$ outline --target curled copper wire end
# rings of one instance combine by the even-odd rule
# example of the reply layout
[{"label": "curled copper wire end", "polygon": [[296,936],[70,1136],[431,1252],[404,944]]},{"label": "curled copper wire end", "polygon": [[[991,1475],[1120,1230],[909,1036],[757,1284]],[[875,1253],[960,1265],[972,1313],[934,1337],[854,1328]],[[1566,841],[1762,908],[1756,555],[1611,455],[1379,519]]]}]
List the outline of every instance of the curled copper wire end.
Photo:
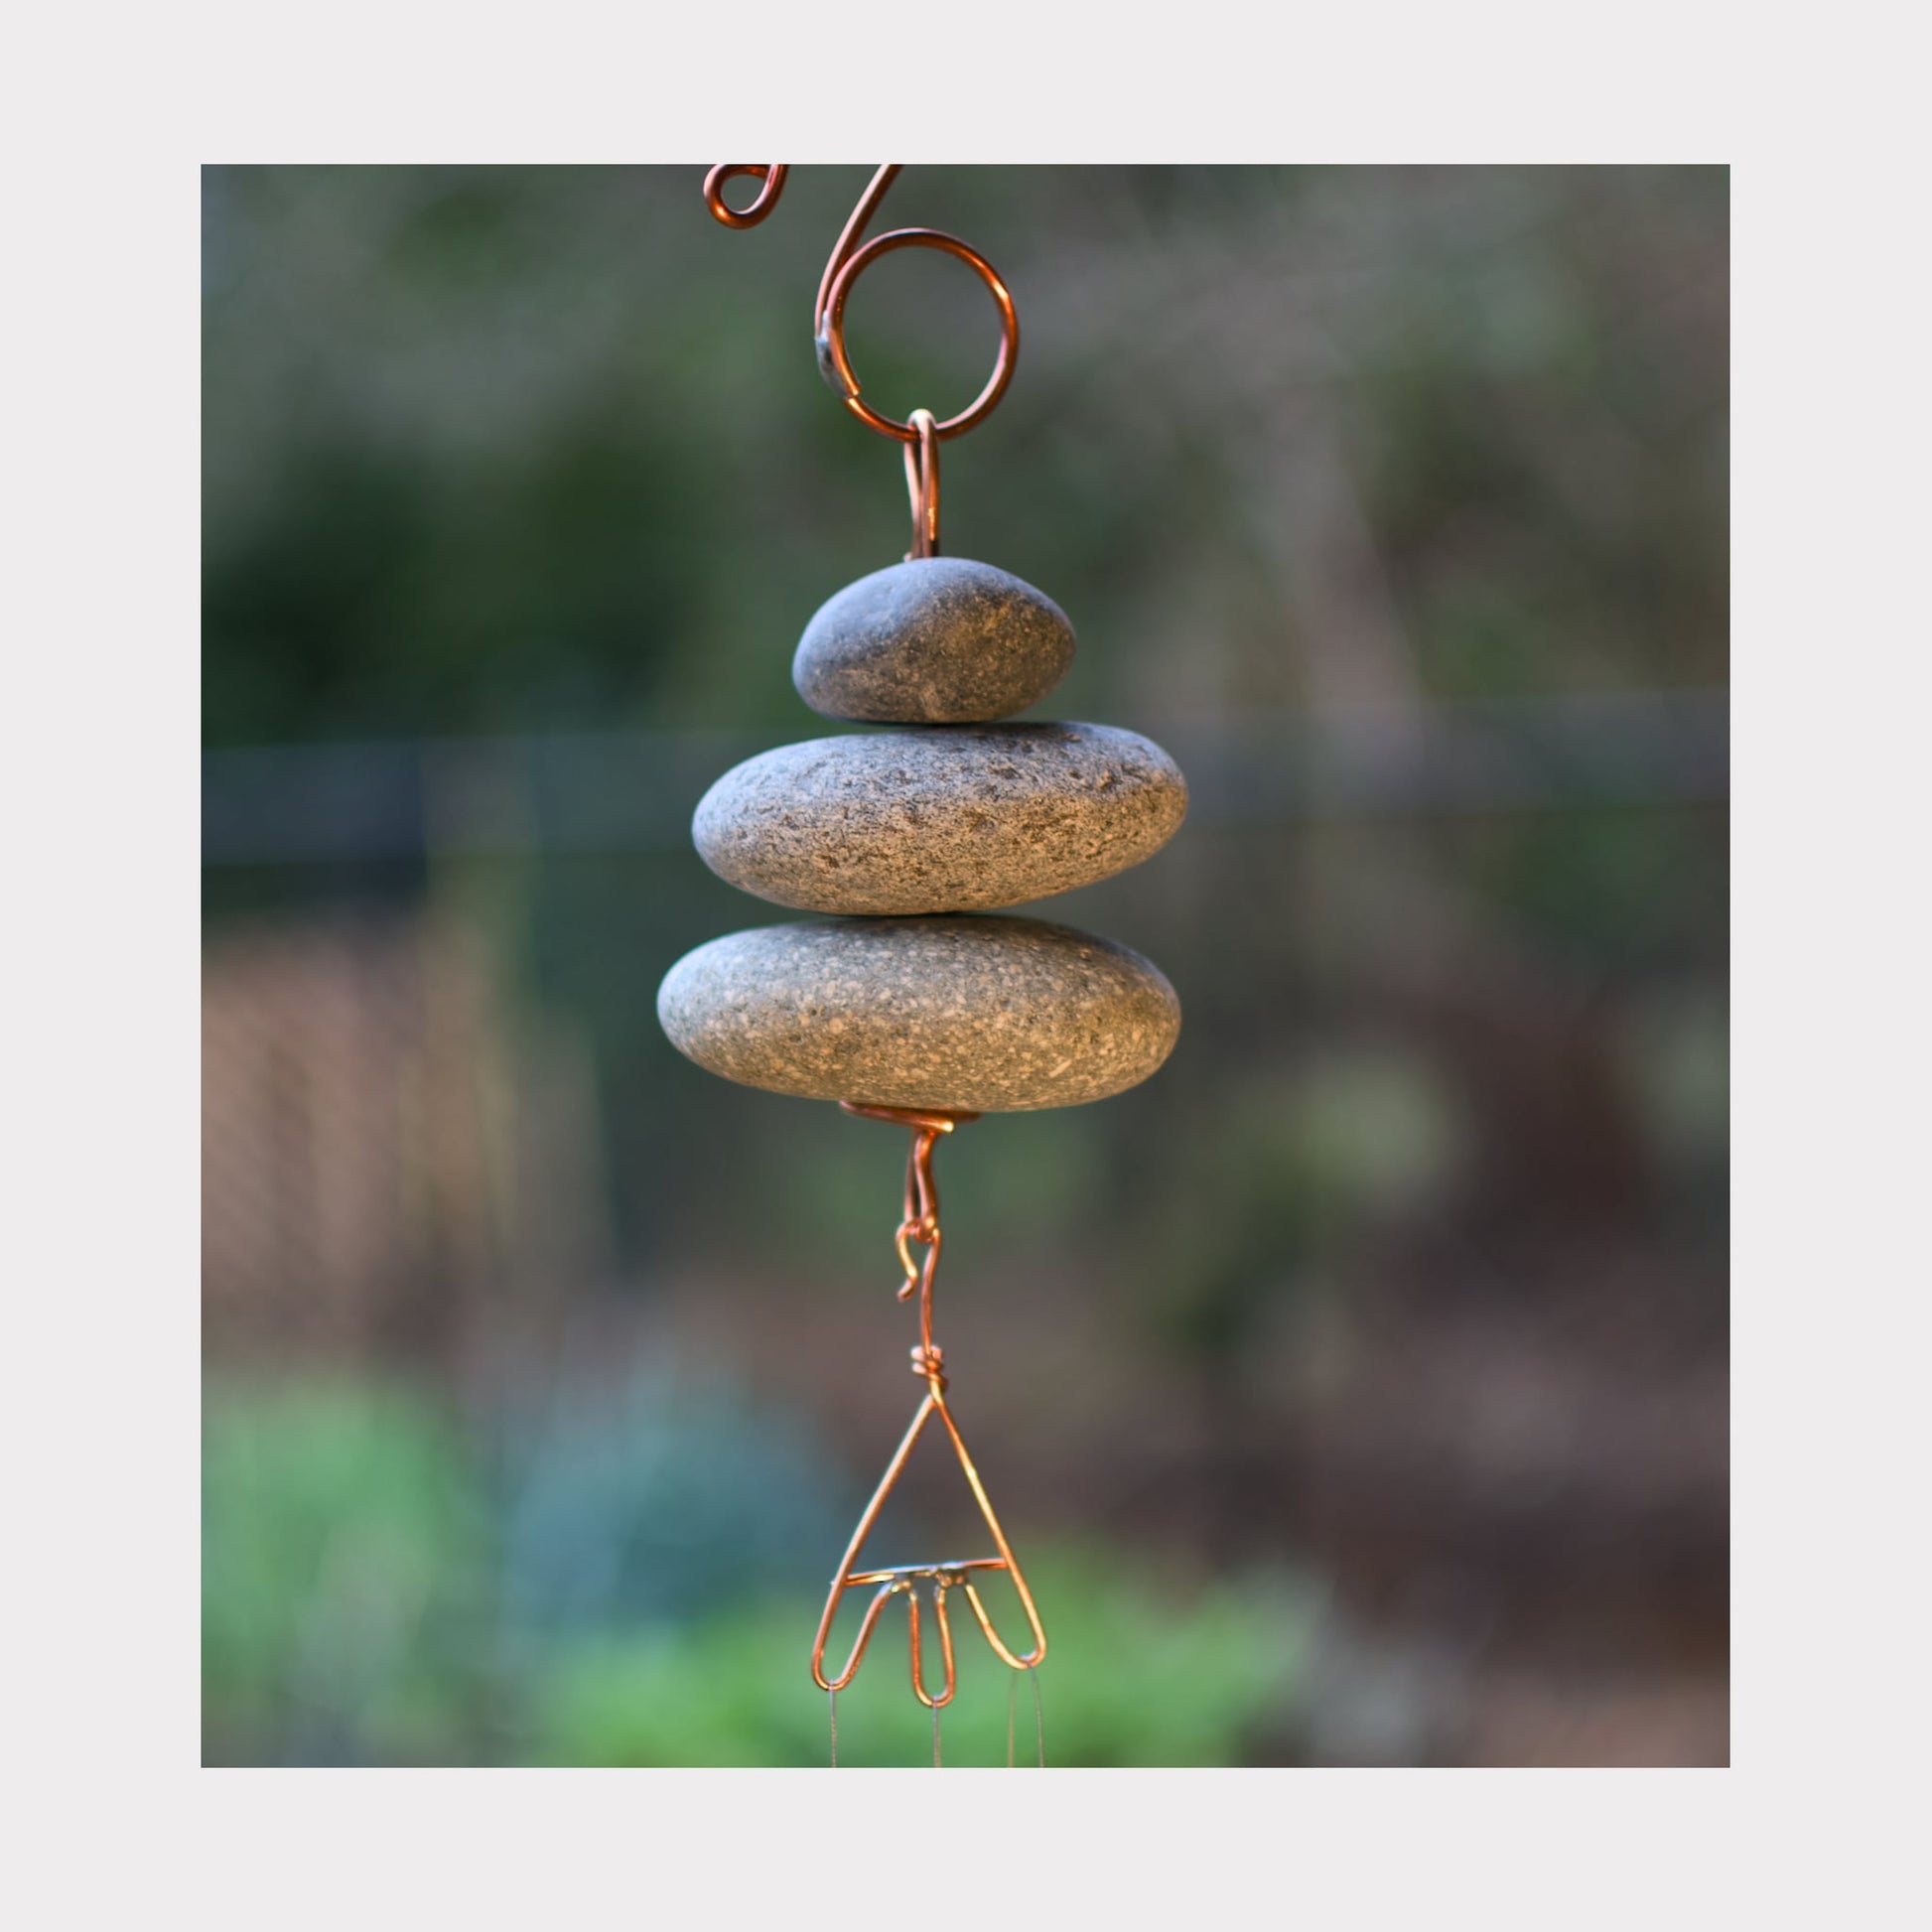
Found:
[{"label": "curled copper wire end", "polygon": [[[710,170],[705,179],[703,191],[707,207],[715,218],[728,227],[745,229],[757,226],[774,210],[782,192],[787,172],[786,166],[778,164],[720,164]],[[764,184],[755,201],[742,210],[732,208],[724,200],[723,191],[727,182],[740,177],[757,179]]]}]

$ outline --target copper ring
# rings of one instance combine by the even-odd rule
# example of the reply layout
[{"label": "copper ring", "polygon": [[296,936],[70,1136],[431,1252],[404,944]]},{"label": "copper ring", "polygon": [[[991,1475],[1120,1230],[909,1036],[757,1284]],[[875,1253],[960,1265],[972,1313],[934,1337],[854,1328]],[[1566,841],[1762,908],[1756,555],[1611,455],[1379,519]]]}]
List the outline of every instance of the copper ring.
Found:
[{"label": "copper ring", "polygon": [[876,432],[909,443],[919,441],[919,430],[912,424],[894,421],[864,402],[844,342],[844,307],[857,277],[876,259],[898,248],[917,245],[938,248],[971,266],[989,288],[1001,315],[1002,342],[993,373],[978,398],[958,416],[935,424],[932,434],[939,440],[965,433],[992,411],[1009,385],[1017,363],[1020,331],[1013,298],[996,270],[983,255],[955,237],[930,228],[906,228],[882,234],[853,251],[840,267],[825,297],[818,344],[822,368],[849,410]]}]

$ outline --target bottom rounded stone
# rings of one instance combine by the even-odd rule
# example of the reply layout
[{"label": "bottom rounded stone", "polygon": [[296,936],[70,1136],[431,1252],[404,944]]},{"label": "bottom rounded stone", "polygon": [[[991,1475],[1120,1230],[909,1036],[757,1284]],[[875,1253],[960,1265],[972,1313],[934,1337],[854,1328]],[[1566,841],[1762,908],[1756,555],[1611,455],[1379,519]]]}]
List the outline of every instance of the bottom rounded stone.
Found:
[{"label": "bottom rounded stone", "polygon": [[657,1016],[672,1043],[701,1067],[737,1082],[794,1095],[884,1106],[986,1112],[1035,1110],[1096,1100],[1126,1090],[1157,1070],[1173,1046],[1181,1021],[1178,1000],[1166,978],[1142,956],[1114,942],[1046,921],[1003,916],[933,915],[786,923],[730,934],[693,950],[670,970],[658,991]]}]

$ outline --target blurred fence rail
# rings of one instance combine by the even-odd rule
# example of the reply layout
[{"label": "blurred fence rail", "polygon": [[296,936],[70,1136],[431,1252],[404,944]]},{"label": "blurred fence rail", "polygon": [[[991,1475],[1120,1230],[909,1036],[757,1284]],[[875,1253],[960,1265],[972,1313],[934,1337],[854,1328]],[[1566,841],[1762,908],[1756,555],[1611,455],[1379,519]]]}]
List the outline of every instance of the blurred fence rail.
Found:
[{"label": "blurred fence rail", "polygon": [[[744,734],[639,730],[208,751],[204,757],[204,864],[221,866],[555,851],[664,850],[686,846],[694,802],[723,769],[776,741]],[[1160,734],[1190,776],[1192,822],[1233,824],[1725,799],[1728,786],[1728,698],[1725,692],[1688,691],[1492,700],[1424,708],[1382,706],[1164,722]]]}]

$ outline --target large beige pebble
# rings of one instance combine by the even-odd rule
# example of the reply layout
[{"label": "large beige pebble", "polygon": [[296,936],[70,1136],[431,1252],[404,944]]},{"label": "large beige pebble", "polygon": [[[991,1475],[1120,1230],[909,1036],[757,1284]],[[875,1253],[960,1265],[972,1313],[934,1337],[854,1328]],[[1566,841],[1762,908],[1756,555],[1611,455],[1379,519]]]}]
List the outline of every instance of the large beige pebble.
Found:
[{"label": "large beige pebble", "polygon": [[670,969],[658,993],[658,1018],[671,1041],[699,1066],[734,1081],[789,1094],[886,1106],[988,1112],[1034,1110],[1097,1100],[1136,1085],[1163,1064],[1177,1036],[1181,1013],[1173,987],[1149,961],[1115,942],[1046,922],[1015,917],[954,916],[813,921],[745,930],[700,946]]}]

